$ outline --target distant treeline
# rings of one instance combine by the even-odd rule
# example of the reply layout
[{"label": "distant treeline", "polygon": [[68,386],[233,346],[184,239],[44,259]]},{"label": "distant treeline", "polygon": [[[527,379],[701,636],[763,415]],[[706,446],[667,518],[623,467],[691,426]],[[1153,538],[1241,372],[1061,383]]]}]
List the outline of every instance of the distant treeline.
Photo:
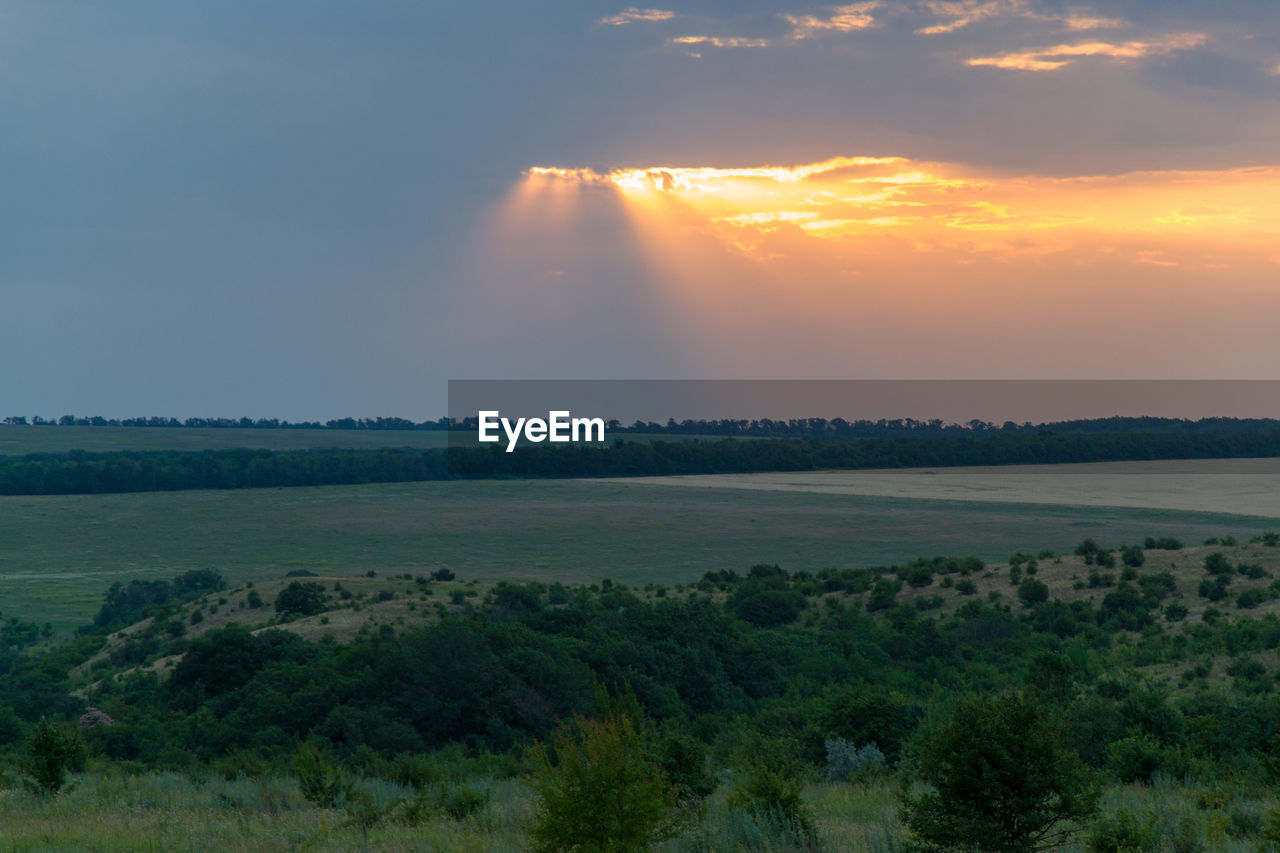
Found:
[{"label": "distant treeline", "polygon": [[464,447],[428,449],[330,449],[295,451],[243,450],[34,454],[23,457],[0,457],[0,495],[95,493],[329,485],[452,479],[628,476],[874,468],[977,466],[1201,458],[1280,457],[1280,428],[1268,431],[1105,433],[1100,434],[1004,433],[936,437],[910,436],[850,440],[765,438],[753,440],[616,441],[603,445],[522,445],[509,454],[499,447]]},{"label": "distant treeline", "polygon": [[[1195,420],[1174,418],[1113,416],[1106,418],[1068,420],[1037,424],[1006,421],[1002,425],[975,419],[963,423],[905,418],[870,420],[847,420],[842,418],[748,419],[669,419],[665,422],[637,420],[628,426],[615,419],[607,422],[608,433],[684,436],[823,438],[875,438],[902,435],[926,436],[1051,433],[1062,434],[1256,432],[1280,430],[1280,419],[1212,417]],[[118,419],[65,415],[59,418],[12,416],[0,419],[1,424],[20,426],[61,426],[340,430],[407,431],[477,431],[478,418],[441,418],[419,422],[399,417],[353,418],[295,422],[274,418],[174,418],[153,416]]]}]

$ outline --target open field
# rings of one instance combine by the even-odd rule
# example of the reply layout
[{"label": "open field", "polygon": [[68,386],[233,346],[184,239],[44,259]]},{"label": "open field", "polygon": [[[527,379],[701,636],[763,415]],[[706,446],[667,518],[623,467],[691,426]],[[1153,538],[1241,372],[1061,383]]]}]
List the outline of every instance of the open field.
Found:
[{"label": "open field", "polygon": [[1014,466],[858,470],[702,475],[632,478],[621,482],[693,487],[971,501],[1152,508],[1195,511],[1212,511],[1280,518],[1280,458],[1257,459],[1208,459]]},{"label": "open field", "polygon": [[808,491],[654,485],[633,481],[470,481],[279,489],[0,498],[0,611],[67,629],[88,620],[113,580],[172,577],[192,568],[217,568],[232,585],[303,569],[334,576],[453,568],[460,580],[537,579],[587,584],[607,577],[632,584],[689,582],[710,570],[744,570],[756,562],[775,562],[790,570],[890,564],[923,555],[974,555],[997,562],[1018,551],[1068,551],[1085,536],[1110,546],[1169,534],[1192,544],[1210,536],[1249,537],[1280,526],[1276,518],[1206,511],[1065,505],[992,500],[939,500]]}]

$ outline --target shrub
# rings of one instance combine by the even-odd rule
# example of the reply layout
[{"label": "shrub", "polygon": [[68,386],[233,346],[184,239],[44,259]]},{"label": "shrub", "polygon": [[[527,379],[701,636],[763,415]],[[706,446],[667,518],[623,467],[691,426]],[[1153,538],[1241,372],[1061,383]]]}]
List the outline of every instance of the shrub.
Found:
[{"label": "shrub", "polygon": [[445,568],[441,568],[431,573],[432,580],[443,582],[452,581],[456,579],[456,575],[452,570]]},{"label": "shrub", "polygon": [[299,779],[299,786],[305,799],[320,808],[335,808],[352,790],[341,768],[327,760],[316,746],[308,742],[300,746],[294,758],[294,767]]},{"label": "shrub", "polygon": [[1121,549],[1121,558],[1123,563],[1127,566],[1135,568],[1140,567],[1144,564],[1145,560],[1143,549],[1136,546],[1127,546]]},{"label": "shrub", "polygon": [[959,594],[967,596],[976,594],[976,586],[973,581],[966,578],[955,583],[955,589]]},{"label": "shrub", "polygon": [[803,784],[797,764],[775,748],[756,750],[727,800],[729,809],[746,813],[778,834],[796,835],[802,850],[816,847],[817,836],[811,815],[802,798]]},{"label": "shrub", "polygon": [[66,787],[68,771],[78,764],[82,765],[85,757],[84,742],[77,731],[65,728],[52,720],[45,718],[36,724],[31,731],[22,767],[27,777],[25,783],[30,790],[40,796],[55,795]]},{"label": "shrub", "polygon": [[876,611],[893,607],[896,602],[896,597],[902,586],[901,580],[894,581],[883,577],[876,580],[865,608],[869,611]]},{"label": "shrub", "polygon": [[1241,592],[1237,597],[1236,604],[1239,609],[1252,609],[1268,601],[1270,597],[1266,591],[1261,589],[1249,589]]},{"label": "shrub", "polygon": [[1155,813],[1139,817],[1123,805],[1115,813],[1100,818],[1090,832],[1087,841],[1088,849],[1094,853],[1154,853],[1160,849],[1160,832]]},{"label": "shrub", "polygon": [[1169,605],[1165,608],[1165,617],[1168,622],[1179,622],[1186,618],[1188,614],[1188,609],[1182,604],[1176,602]]},{"label": "shrub", "polygon": [[1215,575],[1230,575],[1233,571],[1231,564],[1221,552],[1213,552],[1205,557],[1203,563],[1204,569],[1209,573]]},{"label": "shrub", "polygon": [[649,758],[641,734],[627,714],[613,713],[601,721],[580,717],[562,724],[553,735],[550,744],[538,743],[529,752],[533,772],[530,784],[536,799],[535,813],[528,831],[535,851],[643,851],[669,835],[674,825],[672,814],[677,792]]},{"label": "shrub", "polygon": [[848,781],[852,779],[863,779],[877,774],[885,768],[885,755],[872,743],[859,748],[853,742],[838,737],[826,739],[825,744],[827,759],[827,768],[826,777],[828,781]]},{"label": "shrub", "polygon": [[316,615],[324,610],[324,590],[321,584],[314,582],[300,582],[294,581],[279,593],[275,602],[275,611],[283,617]]},{"label": "shrub", "polygon": [[1026,607],[1030,607],[1048,600],[1049,592],[1047,585],[1035,578],[1027,577],[1019,586],[1017,595]]},{"label": "shrub", "polygon": [[922,735],[915,750],[921,779],[930,789],[915,795],[905,788],[900,792],[902,821],[915,837],[935,848],[1010,852],[1049,848],[1063,841],[1071,832],[1071,822],[1086,819],[1097,810],[1098,792],[1089,773],[1076,754],[1063,746],[1061,728],[1031,695],[1008,692],[996,697],[972,696],[962,699],[945,722]]}]

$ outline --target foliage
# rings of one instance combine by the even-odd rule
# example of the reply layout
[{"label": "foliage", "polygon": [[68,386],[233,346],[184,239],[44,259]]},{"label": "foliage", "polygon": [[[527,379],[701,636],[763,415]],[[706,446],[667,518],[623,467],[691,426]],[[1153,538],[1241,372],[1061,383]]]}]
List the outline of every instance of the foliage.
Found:
[{"label": "foliage", "polygon": [[1072,822],[1087,818],[1095,812],[1099,794],[1089,773],[1075,754],[1062,745],[1060,728],[1031,695],[1006,692],[996,697],[968,696],[960,700],[948,718],[922,736],[913,749],[920,780],[929,787],[921,793],[903,792],[901,814],[904,825],[927,846],[940,850],[1005,851],[1009,853],[1048,849],[1058,844],[1073,830]]},{"label": "foliage", "polygon": [[83,741],[76,730],[67,728],[48,718],[44,718],[33,727],[29,735],[26,753],[21,766],[26,775],[25,783],[30,790],[40,796],[56,795],[66,787],[68,773],[77,762],[83,764],[85,749]]},{"label": "foliage", "polygon": [[628,715],[620,714],[597,720],[578,716],[558,728],[548,743],[537,743],[529,753],[532,769],[531,783],[536,799],[535,815],[528,829],[535,851],[643,851],[670,833],[677,792],[650,758],[641,733]]},{"label": "foliage", "polygon": [[300,582],[296,581],[291,583],[278,594],[275,603],[275,611],[285,618],[316,615],[325,609],[325,597],[323,585],[316,582]]},{"label": "foliage", "polygon": [[766,746],[758,745],[747,758],[745,769],[739,774],[727,800],[729,809],[743,811],[759,822],[798,836],[807,848],[816,848],[817,835],[811,812],[802,797],[804,785],[797,762],[778,745]]},{"label": "foliage", "polygon": [[827,781],[850,781],[856,779],[862,780],[879,773],[885,769],[885,755],[873,744],[867,744],[859,748],[853,743],[842,738],[837,737],[825,739],[827,771],[826,775]]},{"label": "foliage", "polygon": [[300,745],[294,759],[294,767],[298,777],[299,786],[305,799],[320,808],[334,808],[346,799],[351,792],[351,785],[341,767],[329,761],[314,744],[307,742]]}]

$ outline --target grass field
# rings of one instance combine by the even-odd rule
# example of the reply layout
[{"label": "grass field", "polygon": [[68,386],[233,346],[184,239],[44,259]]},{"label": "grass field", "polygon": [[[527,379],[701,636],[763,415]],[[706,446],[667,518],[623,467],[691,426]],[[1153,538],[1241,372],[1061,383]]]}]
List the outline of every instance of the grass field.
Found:
[{"label": "grass field", "polygon": [[[71,792],[43,800],[19,790],[0,791],[0,851],[18,853],[162,851],[340,851],[505,851],[527,849],[529,840],[524,831],[535,807],[529,790],[518,779],[485,779],[471,783],[489,794],[488,802],[462,820],[436,813],[412,827],[387,819],[363,836],[339,809],[317,809],[304,801],[295,779],[280,777],[193,780],[173,774],[152,773],[139,776],[106,776],[90,772],[79,776]],[[1274,799],[1235,795],[1207,809],[1204,802],[1219,800],[1218,793],[1194,785],[1162,782],[1154,786],[1112,786],[1101,801],[1104,817],[1123,809],[1155,827],[1161,850],[1209,850],[1238,853],[1263,849],[1260,837],[1230,837],[1233,814],[1261,815],[1274,805]],[[803,791],[822,850],[856,853],[888,853],[904,849],[905,833],[899,823],[891,779],[868,786],[811,782]],[[796,849],[740,813],[727,810],[725,785],[711,797],[704,821],[654,849],[663,853],[743,849],[781,852]],[[361,780],[358,784],[380,806],[415,797],[412,790],[378,780]],[[1084,826],[1060,849],[1066,853],[1084,853],[1092,827]]]},{"label": "grass field", "polygon": [[730,488],[772,491],[996,502],[1059,504],[1081,506],[1128,507],[1199,511],[1206,510],[1280,518],[1280,458],[1174,460],[1046,465],[822,471],[703,475],[634,478],[617,482],[698,488]]},{"label": "grass field", "polygon": [[1140,541],[1145,536],[1173,535],[1192,543],[1210,536],[1248,537],[1280,525],[1274,518],[1183,510],[1054,505],[1013,501],[939,500],[788,490],[706,488],[603,481],[471,481],[282,489],[0,498],[0,611],[68,629],[89,619],[111,581],[170,577],[192,568],[218,568],[233,585],[302,568],[332,575],[454,569],[462,580],[537,579],[589,583],[607,577],[632,584],[689,582],[708,570],[745,569],[757,562],[775,562],[790,570],[889,564],[924,555],[975,555],[993,562],[1020,551],[1068,550],[1087,535],[1106,545]]}]

